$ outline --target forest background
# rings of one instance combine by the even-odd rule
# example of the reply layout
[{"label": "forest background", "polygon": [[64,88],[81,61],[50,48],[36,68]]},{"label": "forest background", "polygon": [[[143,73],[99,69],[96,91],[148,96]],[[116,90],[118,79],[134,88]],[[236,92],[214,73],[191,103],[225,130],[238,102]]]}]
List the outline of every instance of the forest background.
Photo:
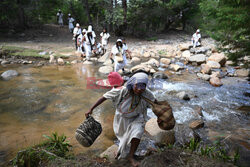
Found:
[{"label": "forest background", "polygon": [[96,30],[100,30],[104,27],[108,28],[108,31],[114,32],[116,36],[124,36],[131,35],[135,37],[145,38],[154,36],[154,34],[167,32],[171,29],[175,29],[184,30],[188,32],[194,32],[197,28],[201,29],[202,35],[209,36],[218,41],[231,60],[238,61],[243,57],[250,55],[250,0],[0,0],[0,29],[3,34],[10,31],[19,32],[28,28],[38,28],[43,24],[56,23],[56,14],[60,8],[64,16],[64,23],[67,23],[68,13],[70,13],[80,25],[87,27],[87,25],[92,24]]}]

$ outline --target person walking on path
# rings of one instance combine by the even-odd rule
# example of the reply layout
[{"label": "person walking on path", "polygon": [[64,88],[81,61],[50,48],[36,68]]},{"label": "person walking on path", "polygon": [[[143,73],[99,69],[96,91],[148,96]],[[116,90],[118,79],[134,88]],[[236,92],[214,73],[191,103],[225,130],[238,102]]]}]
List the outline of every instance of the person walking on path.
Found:
[{"label": "person walking on path", "polygon": [[82,32],[80,26],[79,22],[78,24],[77,22],[76,26],[73,31],[73,40],[75,40],[75,44],[76,50],[78,49],[77,42],[78,37]]},{"label": "person walking on path", "polygon": [[196,33],[194,33],[191,40],[192,40],[192,42],[193,48],[194,48],[201,45],[201,36],[200,31],[201,30],[197,29]]},{"label": "person walking on path", "polygon": [[68,22],[69,26],[69,29],[70,33],[73,33],[74,26],[73,23],[75,21],[74,18],[72,18],[71,14],[68,14],[69,18],[68,16],[68,20],[69,24]]},{"label": "person walking on path", "polygon": [[110,34],[108,33],[106,28],[104,28],[102,33],[100,34],[101,40],[101,45],[103,52],[104,55],[107,49],[108,42],[110,37]]},{"label": "person walking on path", "polygon": [[61,28],[63,25],[63,14],[59,8],[57,15],[57,19],[58,23],[60,26]]},{"label": "person walking on path", "polygon": [[91,108],[85,115],[87,117],[92,114],[94,109],[108,99],[112,100],[113,103],[116,109],[114,118],[113,125],[114,132],[119,141],[119,145],[118,150],[116,157],[118,159],[127,157],[131,164],[131,165],[135,167],[139,165],[139,164],[134,158],[135,153],[140,142],[142,136],[144,132],[145,124],[147,116],[147,108],[151,105],[141,97],[142,96],[152,101],[155,101],[155,98],[151,91],[147,89],[148,78],[147,74],[143,72],[139,72],[133,75],[127,82],[125,86],[122,86],[123,80],[119,73],[115,72],[111,72],[108,76],[108,80],[111,86],[113,86],[112,90],[105,93]]}]

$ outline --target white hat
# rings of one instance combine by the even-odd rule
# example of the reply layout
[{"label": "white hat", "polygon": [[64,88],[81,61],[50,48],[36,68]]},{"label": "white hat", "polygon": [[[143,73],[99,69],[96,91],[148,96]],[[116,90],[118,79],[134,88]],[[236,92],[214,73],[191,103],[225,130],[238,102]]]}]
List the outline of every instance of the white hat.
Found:
[{"label": "white hat", "polygon": [[88,27],[88,31],[86,32],[92,32],[92,26],[90,24]]},{"label": "white hat", "polygon": [[200,30],[198,28],[196,32],[198,32],[199,34]]},{"label": "white hat", "polygon": [[79,27],[81,25],[78,23],[77,22],[76,27]]},{"label": "white hat", "polygon": [[117,39],[116,43],[117,42],[122,42],[122,40],[121,39]]},{"label": "white hat", "polygon": [[69,16],[71,16],[70,12],[68,15]]},{"label": "white hat", "polygon": [[83,29],[82,32],[86,33],[86,29]]}]

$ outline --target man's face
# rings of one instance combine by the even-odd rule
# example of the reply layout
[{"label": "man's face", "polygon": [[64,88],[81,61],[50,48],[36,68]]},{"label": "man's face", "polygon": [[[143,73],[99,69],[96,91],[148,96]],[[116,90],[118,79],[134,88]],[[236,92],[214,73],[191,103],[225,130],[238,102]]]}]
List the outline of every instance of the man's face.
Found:
[{"label": "man's face", "polygon": [[146,84],[142,83],[137,83],[139,84],[135,84],[133,88],[133,90],[136,95],[140,95],[144,92],[146,88]]}]

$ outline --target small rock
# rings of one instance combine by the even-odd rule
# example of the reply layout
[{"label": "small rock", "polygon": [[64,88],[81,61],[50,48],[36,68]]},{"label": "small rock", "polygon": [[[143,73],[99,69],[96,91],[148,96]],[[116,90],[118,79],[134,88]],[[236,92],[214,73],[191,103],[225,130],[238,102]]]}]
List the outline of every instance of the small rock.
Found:
[{"label": "small rock", "polygon": [[245,77],[249,76],[249,69],[239,69],[235,71],[235,74],[239,77]]},{"label": "small rock", "polygon": [[221,81],[218,77],[211,77],[210,80],[210,84],[213,86],[218,87],[223,85]]},{"label": "small rock", "polygon": [[4,60],[0,63],[3,65],[8,64],[10,64],[10,62],[6,60]]},{"label": "small rock", "polygon": [[54,55],[50,55],[50,58],[49,63],[51,64],[56,62],[55,57]]},{"label": "small rock", "polygon": [[18,76],[18,72],[15,70],[8,70],[4,72],[1,74],[1,76],[4,80],[8,80],[14,77]]},{"label": "small rock", "polygon": [[46,55],[48,53],[45,51],[41,52],[39,52],[39,55]]},{"label": "small rock", "polygon": [[220,73],[220,71],[213,71],[210,77],[216,77],[221,78]]},{"label": "small rock", "polygon": [[131,61],[131,63],[135,64],[139,64],[141,61],[141,59],[137,57],[133,57]]},{"label": "small rock", "polygon": [[153,78],[158,79],[168,79],[168,76],[163,72],[157,72],[153,74]]},{"label": "small rock", "polygon": [[73,60],[72,62],[71,60],[71,64],[77,64],[78,61],[77,60]]},{"label": "small rock", "polygon": [[153,74],[157,71],[154,69],[150,69],[150,73]]},{"label": "small rock", "polygon": [[57,61],[58,65],[64,65],[64,60],[62,58],[58,58]]},{"label": "small rock", "polygon": [[143,55],[144,58],[149,58],[151,56],[150,52],[145,52]]},{"label": "small rock", "polygon": [[212,61],[207,61],[207,63],[206,64],[212,68],[213,68],[217,69],[221,67],[221,66],[218,62]]},{"label": "small rock", "polygon": [[176,64],[171,64],[169,68],[175,71],[180,71],[178,70],[182,69],[184,68]]},{"label": "small rock", "polygon": [[229,65],[230,66],[234,64],[233,61],[228,60],[227,62],[226,60],[226,65]]},{"label": "small rock", "polygon": [[200,47],[199,49],[198,47],[196,51],[195,49],[195,53],[198,54],[204,54],[210,49],[206,47]]},{"label": "small rock", "polygon": [[190,50],[188,49],[192,46],[190,44],[184,43],[182,44],[180,44],[179,47],[180,51]]},{"label": "small rock", "polygon": [[101,73],[106,74],[108,74],[113,71],[113,67],[109,66],[103,66],[101,67],[100,67],[98,71]]},{"label": "small rock", "polygon": [[130,70],[132,73],[139,70],[143,70],[147,72],[149,72],[152,67],[150,65],[144,64],[140,64],[138,65],[137,65],[131,68],[131,70]]},{"label": "small rock", "polygon": [[32,64],[34,62],[32,61],[28,61],[28,64]]},{"label": "small rock", "polygon": [[189,58],[191,55],[190,51],[187,50],[182,53],[182,57],[187,58],[185,59],[189,59]]},{"label": "small rock", "polygon": [[160,61],[161,64],[168,65],[171,63],[171,60],[167,58],[161,58]]},{"label": "small rock", "polygon": [[190,98],[188,94],[184,91],[177,93],[176,95],[179,99],[184,100],[190,100]]},{"label": "small rock", "polygon": [[196,120],[192,122],[189,124],[189,127],[194,130],[197,129],[204,127],[204,122],[201,120]]},{"label": "small rock", "polygon": [[194,109],[195,113],[196,113],[200,116],[203,117],[203,113],[202,112],[203,108],[202,107],[197,105],[197,107],[196,105]]},{"label": "small rock", "polygon": [[197,73],[197,77],[203,80],[208,81],[210,79],[210,75],[207,74]]},{"label": "small rock", "polygon": [[205,62],[206,60],[206,55],[202,54],[195,54],[197,55],[189,56],[191,57],[187,60],[190,62],[195,62],[199,64],[201,64]]},{"label": "small rock", "polygon": [[145,126],[145,132],[146,130],[154,141],[155,139],[156,144],[174,144],[175,140],[175,135],[173,130],[164,130],[160,129],[157,122],[157,118],[152,118],[148,121],[147,122]]},{"label": "small rock", "polygon": [[160,64],[159,61],[155,60],[157,59],[151,58],[147,63],[146,61],[147,64],[152,66],[159,67]]},{"label": "small rock", "polygon": [[92,63],[94,62],[90,61],[87,60],[82,63],[85,65],[89,65],[94,64]]},{"label": "small rock", "polygon": [[91,60],[89,61],[97,62],[99,60],[97,58],[93,57],[89,59]]},{"label": "small rock", "polygon": [[21,63],[24,64],[28,64],[30,63],[26,60],[25,60]]},{"label": "small rock", "polygon": [[211,72],[211,67],[210,66],[206,64],[202,64],[201,67],[201,73],[206,74],[210,74]]},{"label": "small rock", "polygon": [[215,53],[209,57],[208,60],[209,61],[214,61],[218,63],[222,66],[224,66],[226,62],[226,58],[224,54],[222,53]]},{"label": "small rock", "polygon": [[108,158],[108,160],[112,162],[115,161],[115,157],[118,150],[118,146],[114,144],[111,146],[102,153],[100,155],[101,158]]}]

